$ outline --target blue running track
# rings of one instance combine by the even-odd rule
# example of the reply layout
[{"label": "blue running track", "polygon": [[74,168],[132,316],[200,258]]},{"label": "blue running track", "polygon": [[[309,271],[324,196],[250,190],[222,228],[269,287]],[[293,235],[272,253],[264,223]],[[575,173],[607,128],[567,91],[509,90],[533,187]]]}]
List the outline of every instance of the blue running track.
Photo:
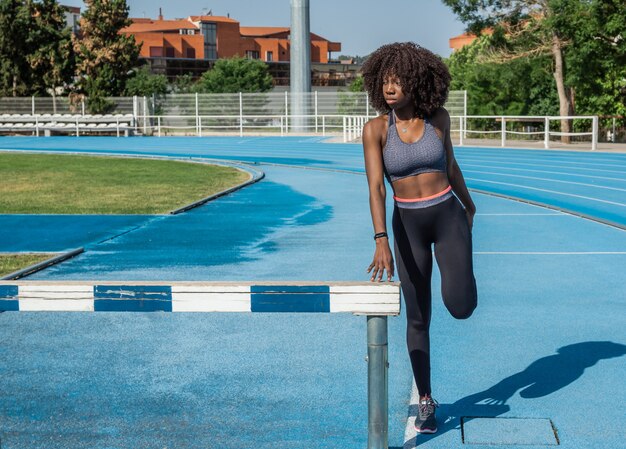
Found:
[{"label": "blue running track", "polygon": [[[626,155],[529,150],[459,148],[455,151],[478,208],[474,231],[474,247],[480,306],[468,321],[455,321],[441,304],[438,271],[433,272],[433,384],[441,430],[433,436],[415,435],[410,417],[415,411],[410,368],[406,352],[404,316],[390,319],[390,447],[461,448],[474,441],[473,447],[547,448],[558,440],[562,448],[621,448],[623,444],[626,361],[625,271],[626,261]],[[367,435],[365,318],[330,314],[308,314],[18,313],[0,313],[1,353],[0,448],[365,448]],[[0,215],[0,251],[60,251],[84,245],[84,254],[33,275],[27,279],[226,280],[364,280],[374,250],[360,145],[324,143],[320,138],[106,138],[96,137],[2,138],[0,144],[5,150],[74,152],[226,160],[255,164],[267,174],[265,180],[180,215],[126,216]]]}]

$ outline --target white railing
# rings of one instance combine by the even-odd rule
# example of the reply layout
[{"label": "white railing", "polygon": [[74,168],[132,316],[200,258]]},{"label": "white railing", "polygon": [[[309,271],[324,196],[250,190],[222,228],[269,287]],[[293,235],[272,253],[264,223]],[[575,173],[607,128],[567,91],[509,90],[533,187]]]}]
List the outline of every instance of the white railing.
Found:
[{"label": "white railing", "polygon": [[183,132],[200,137],[216,133],[225,134],[233,133],[243,137],[247,132],[251,134],[258,133],[278,134],[283,136],[294,132],[295,126],[291,124],[294,118],[303,118],[298,123],[297,133],[302,133],[302,127],[305,133],[320,134],[325,137],[329,132],[340,133],[344,126],[343,119],[346,116],[333,114],[321,115],[242,115],[139,115],[135,124],[135,131],[144,135],[155,135],[159,137],[175,132]]},{"label": "white railing", "polygon": [[368,120],[368,117],[364,116],[343,116],[343,142],[350,142],[362,136],[362,131],[365,124]]},{"label": "white railing", "polygon": [[[506,140],[508,136],[540,136],[543,141],[544,148],[550,149],[551,137],[569,136],[573,137],[590,136],[591,150],[597,150],[599,120],[597,116],[494,116],[480,115],[473,116],[457,115],[451,117],[452,128],[451,132],[458,135],[458,146],[464,146],[469,135],[477,135],[481,136],[490,135],[499,135],[500,146],[505,147],[510,140]],[[367,116],[343,116],[343,142],[350,142],[362,136],[362,129],[367,120]],[[585,120],[590,121],[590,130],[585,132],[572,132],[566,133],[550,130],[551,122],[562,120]],[[468,129],[467,121],[473,119],[493,120],[500,123],[498,129]],[[521,131],[507,129],[507,124],[520,122],[541,124],[541,129]]]},{"label": "white railing", "polygon": [[[508,116],[474,115],[470,116],[452,116],[451,118],[458,120],[459,128],[451,130],[458,133],[459,138],[458,143],[462,147],[469,135],[487,135],[492,134],[499,135],[500,139],[500,146],[504,148],[507,144],[507,136],[528,136],[532,139],[533,136],[541,136],[544,148],[549,149],[552,136],[560,137],[565,136],[575,137],[586,136],[590,136],[591,150],[596,150],[598,141],[598,129],[599,123],[598,116]],[[550,129],[551,123],[555,121],[559,122],[563,120],[587,120],[591,122],[590,130],[586,132],[571,132],[565,133],[558,131],[553,131]],[[467,120],[478,119],[493,120],[500,123],[499,129],[487,129],[483,130],[475,129],[468,129]],[[507,124],[521,122],[539,124],[542,129],[534,130],[519,131],[507,129]]]},{"label": "white railing", "polygon": [[[132,114],[136,118],[142,116],[192,116],[195,120],[201,116],[226,116],[230,115],[257,116],[292,116],[292,100],[298,100],[303,106],[303,113],[316,118],[319,129],[322,116],[364,115],[369,118],[377,116],[366,92],[320,91],[294,94],[288,91],[275,91],[263,93],[246,93],[212,94],[191,93],[187,94],[172,93],[162,96],[108,97],[111,108],[108,113]],[[84,98],[77,102],[73,102],[67,97],[0,97],[0,114],[42,115],[47,114],[76,114],[85,115],[89,112],[88,99]],[[451,115],[465,115],[467,110],[466,91],[450,91],[446,107]]]}]

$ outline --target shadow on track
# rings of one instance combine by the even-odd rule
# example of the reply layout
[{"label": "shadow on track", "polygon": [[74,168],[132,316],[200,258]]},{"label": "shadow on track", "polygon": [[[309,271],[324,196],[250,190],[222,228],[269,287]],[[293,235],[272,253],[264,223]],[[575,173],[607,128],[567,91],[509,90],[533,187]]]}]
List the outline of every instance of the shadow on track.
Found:
[{"label": "shadow on track", "polygon": [[[420,445],[453,429],[460,429],[460,417],[497,417],[511,410],[510,406],[505,403],[518,391],[522,398],[531,399],[543,397],[555,392],[569,385],[582,376],[586,368],[592,367],[601,360],[615,358],[626,355],[626,345],[607,341],[592,341],[572,344],[559,348],[556,353],[539,359],[530,364],[527,368],[504,379],[486,390],[467,396],[452,404],[441,404],[438,414],[438,431],[435,435],[418,435]],[[411,404],[409,411],[409,416],[415,416],[417,412],[417,404]],[[404,443],[406,448],[416,446],[416,437]]]}]

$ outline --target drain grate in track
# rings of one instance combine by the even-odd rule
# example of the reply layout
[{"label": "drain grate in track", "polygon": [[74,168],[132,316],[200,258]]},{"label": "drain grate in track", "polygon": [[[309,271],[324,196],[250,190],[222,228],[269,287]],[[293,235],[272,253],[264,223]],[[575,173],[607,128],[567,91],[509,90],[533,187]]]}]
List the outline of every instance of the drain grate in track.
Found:
[{"label": "drain grate in track", "polygon": [[558,437],[554,426],[551,420],[546,418],[504,418],[482,417],[461,417],[461,423],[463,444],[506,445],[559,445]]}]

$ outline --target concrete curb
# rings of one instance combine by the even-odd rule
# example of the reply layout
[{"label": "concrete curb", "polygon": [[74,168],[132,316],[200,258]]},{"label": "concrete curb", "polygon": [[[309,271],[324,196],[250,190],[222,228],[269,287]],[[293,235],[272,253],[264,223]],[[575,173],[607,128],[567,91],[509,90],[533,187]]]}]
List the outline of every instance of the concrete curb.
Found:
[{"label": "concrete curb", "polygon": [[[263,171],[255,169],[246,164],[221,161],[217,162],[211,159],[209,163],[204,159],[200,160],[196,159],[191,159],[195,163],[202,163],[212,165],[219,165],[238,169],[246,172],[250,174],[251,178],[238,185],[232,187],[221,191],[169,212],[172,215],[181,213],[202,205],[208,202],[238,190],[259,181],[265,177],[265,173]],[[189,159],[184,159],[184,161],[189,161]]]},{"label": "concrete curb", "polygon": [[83,252],[85,248],[81,247],[76,249],[75,249],[27,267],[9,274],[1,278],[0,280],[16,280],[42,270],[50,266],[57,264],[73,257]]}]

